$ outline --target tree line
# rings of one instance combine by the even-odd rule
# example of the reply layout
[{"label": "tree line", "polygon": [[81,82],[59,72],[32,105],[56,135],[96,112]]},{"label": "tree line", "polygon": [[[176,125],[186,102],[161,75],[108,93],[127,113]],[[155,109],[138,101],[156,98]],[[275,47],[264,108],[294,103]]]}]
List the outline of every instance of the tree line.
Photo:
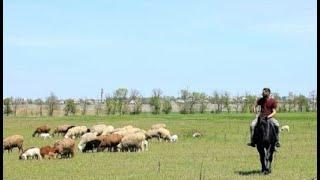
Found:
[{"label": "tree line", "polygon": [[[232,97],[231,94],[225,91],[221,92],[214,91],[211,95],[201,92],[196,92],[185,89],[180,90],[180,96],[177,98],[163,95],[162,89],[153,89],[151,97],[145,99],[138,90],[134,89],[129,92],[129,90],[125,88],[119,88],[110,95],[106,95],[103,99],[103,88],[101,91],[101,96],[100,100],[91,101],[88,99],[81,99],[77,102],[73,99],[69,99],[63,100],[64,107],[63,110],[65,116],[74,115],[77,113],[77,107],[80,115],[86,115],[88,110],[89,105],[93,104],[96,115],[104,114],[108,115],[123,114],[141,114],[143,104],[147,104],[150,105],[152,114],[168,114],[172,112],[172,102],[174,102],[178,105],[179,113],[183,114],[204,113],[214,113],[229,112],[245,113],[252,112],[252,107],[257,99],[257,96],[247,93],[243,95],[237,95]],[[272,93],[272,95],[278,102],[277,112],[306,112],[317,111],[317,96],[315,91],[311,91],[308,97],[301,94],[295,94],[291,92],[286,96],[281,96],[277,93]],[[52,91],[49,96],[44,100],[40,98],[34,100],[30,99],[25,100],[21,98],[5,98],[3,102],[3,114],[17,116],[17,110],[21,104],[35,104],[38,108],[38,115],[43,116],[44,108],[46,111],[48,116],[53,116],[54,112],[59,109],[59,104],[61,101]],[[215,106],[208,112],[208,105]]]}]

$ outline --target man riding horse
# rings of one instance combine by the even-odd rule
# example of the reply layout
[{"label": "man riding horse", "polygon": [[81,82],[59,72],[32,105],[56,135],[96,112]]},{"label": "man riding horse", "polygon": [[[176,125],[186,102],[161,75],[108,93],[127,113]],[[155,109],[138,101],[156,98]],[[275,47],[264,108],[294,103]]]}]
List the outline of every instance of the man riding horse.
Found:
[{"label": "man riding horse", "polygon": [[253,112],[256,113],[256,108],[257,106],[261,106],[261,110],[259,114],[252,122],[250,126],[250,131],[251,139],[250,137],[251,142],[246,144],[249,146],[255,147],[256,141],[255,143],[253,139],[254,135],[254,129],[256,126],[258,118],[259,116],[262,120],[263,119],[267,118],[269,122],[270,121],[273,122],[275,129],[277,137],[275,146],[278,147],[280,147],[279,138],[279,122],[274,118],[273,117],[276,113],[277,101],[270,97],[271,90],[268,88],[264,88],[262,94],[263,97],[258,99],[255,104],[253,108]]}]

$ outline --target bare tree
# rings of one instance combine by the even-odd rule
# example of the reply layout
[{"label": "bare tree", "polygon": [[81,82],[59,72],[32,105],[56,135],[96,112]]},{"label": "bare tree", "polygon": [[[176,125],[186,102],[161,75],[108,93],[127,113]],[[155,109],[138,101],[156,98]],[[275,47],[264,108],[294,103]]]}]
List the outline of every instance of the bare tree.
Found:
[{"label": "bare tree", "polygon": [[84,115],[86,115],[87,111],[87,107],[89,103],[87,99],[80,99],[81,114]]},{"label": "bare tree", "polygon": [[53,92],[51,92],[49,97],[47,97],[46,102],[46,103],[48,110],[48,114],[49,116],[53,116],[54,109],[55,110],[59,109],[58,108],[58,97],[56,96],[55,95]]},{"label": "bare tree", "polygon": [[236,94],[238,95],[233,98],[233,102],[236,106],[236,111],[238,114],[240,106],[242,102],[242,97],[238,94]]},{"label": "bare tree", "polygon": [[231,110],[230,103],[230,93],[228,92],[223,92],[225,93],[221,96],[223,105],[227,110],[227,111],[229,114]]},{"label": "bare tree", "polygon": [[38,104],[39,108],[39,115],[42,116],[43,114],[43,105],[44,103],[42,99],[40,98],[39,98],[34,101],[37,106]]},{"label": "bare tree", "polygon": [[132,114],[140,114],[142,110],[142,99],[141,101],[142,96],[140,94],[138,90],[135,89],[131,90],[131,91],[129,99],[131,103],[132,101],[133,105],[133,109],[131,113]]}]

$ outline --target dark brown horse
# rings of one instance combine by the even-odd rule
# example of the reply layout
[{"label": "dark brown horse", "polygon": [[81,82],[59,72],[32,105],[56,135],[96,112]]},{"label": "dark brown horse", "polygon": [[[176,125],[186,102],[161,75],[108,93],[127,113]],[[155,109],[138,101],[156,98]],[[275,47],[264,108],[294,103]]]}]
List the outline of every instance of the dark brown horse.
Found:
[{"label": "dark brown horse", "polygon": [[265,117],[259,117],[257,123],[254,133],[253,141],[257,144],[257,149],[259,153],[260,157],[261,167],[261,172],[265,174],[267,174],[271,173],[271,165],[273,158],[273,154],[275,149],[276,137],[276,133],[275,128],[272,122]]}]

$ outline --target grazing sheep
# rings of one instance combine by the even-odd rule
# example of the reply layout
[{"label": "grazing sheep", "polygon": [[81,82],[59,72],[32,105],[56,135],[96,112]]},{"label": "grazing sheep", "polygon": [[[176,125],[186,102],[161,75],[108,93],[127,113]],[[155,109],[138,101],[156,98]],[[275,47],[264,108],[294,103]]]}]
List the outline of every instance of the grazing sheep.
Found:
[{"label": "grazing sheep", "polygon": [[48,146],[41,147],[40,149],[40,153],[43,159],[44,157],[45,159],[46,154],[48,157],[48,159],[53,158],[55,158],[56,153],[55,152],[55,148],[48,145]]},{"label": "grazing sheep", "polygon": [[60,125],[62,126],[58,126],[54,131],[52,134],[53,137],[56,133],[57,134],[60,135],[60,134],[64,136],[67,132],[68,130],[76,126],[72,125]]},{"label": "grazing sheep", "polygon": [[36,147],[31,147],[27,149],[20,154],[19,159],[22,160],[26,160],[30,158],[36,157],[38,159],[42,160],[42,157],[40,153],[40,149]]},{"label": "grazing sheep", "polygon": [[103,131],[101,135],[109,135],[114,131],[114,127],[110,125],[106,127]]},{"label": "grazing sheep", "polygon": [[168,130],[164,128],[158,128],[160,129],[156,129],[158,130],[158,134],[160,135],[160,139],[161,137],[160,142],[161,140],[162,139],[166,141],[170,141],[170,137],[171,137],[169,130]]},{"label": "grazing sheep", "polygon": [[93,152],[94,150],[98,148],[101,142],[99,139],[93,139],[95,140],[91,140],[87,142],[86,143],[83,149],[82,148],[82,152],[86,152],[90,150]]},{"label": "grazing sheep", "polygon": [[103,124],[97,124],[99,125],[94,125],[91,127],[90,132],[96,132],[98,137],[100,135],[104,132],[103,131],[107,128],[107,125]]},{"label": "grazing sheep", "polygon": [[151,129],[157,129],[162,128],[166,128],[166,125],[163,123],[160,123],[152,125]]},{"label": "grazing sheep", "polygon": [[170,141],[173,142],[177,142],[178,140],[178,135],[173,135],[170,137]]},{"label": "grazing sheep", "polygon": [[11,135],[13,136],[6,137],[3,141],[3,153],[6,150],[8,150],[8,153],[11,152],[14,147],[17,147],[19,149],[18,153],[23,151],[23,144],[24,140],[23,136],[19,135]]},{"label": "grazing sheep", "polygon": [[68,130],[68,131],[65,135],[64,137],[67,138],[71,138],[73,139],[81,137],[81,136],[87,132],[90,132],[90,128],[89,130],[86,126],[78,126],[74,127]]},{"label": "grazing sheep", "polygon": [[116,152],[117,150],[117,146],[121,141],[123,137],[122,135],[116,134],[113,134],[109,135],[102,135],[97,138],[101,141],[101,142],[97,150],[98,152],[103,151],[104,151],[107,147],[108,151],[113,152],[111,151]]},{"label": "grazing sheep", "polygon": [[157,129],[152,129],[148,130],[145,134],[146,136],[146,140],[152,139],[153,138],[157,138],[160,142],[160,135],[158,133]]},{"label": "grazing sheep", "polygon": [[74,157],[75,144],[75,140],[74,140],[70,138],[66,138],[62,140],[59,140],[54,143],[55,153],[59,153],[57,154],[61,156],[59,157],[63,157],[64,151],[70,151],[69,154],[71,154],[71,157]]},{"label": "grazing sheep", "polygon": [[196,137],[201,137],[203,135],[201,133],[197,132],[193,134],[194,139]]},{"label": "grazing sheep", "polygon": [[118,147],[122,152],[125,151],[131,151],[129,152],[136,151],[144,151],[144,142],[146,139],[146,138],[145,134],[140,132],[141,133],[130,134],[126,136],[124,136],[118,146]]},{"label": "grazing sheep", "polygon": [[285,125],[281,127],[281,131],[285,131],[289,132],[289,126],[287,125]]},{"label": "grazing sheep", "polygon": [[84,147],[87,142],[92,140],[97,139],[97,132],[91,133],[93,132],[88,132],[90,133],[86,133],[81,136],[81,139],[78,145],[79,152],[80,151],[82,151]]},{"label": "grazing sheep", "polygon": [[40,137],[43,137],[44,139],[48,138],[51,138],[51,135],[48,133],[42,133],[41,132]]},{"label": "grazing sheep", "polygon": [[38,137],[41,133],[49,133],[50,129],[48,126],[49,125],[42,125],[44,126],[37,127],[33,134],[32,135],[34,138],[37,133]]},{"label": "grazing sheep", "polygon": [[62,152],[60,154],[61,158],[72,158],[74,155],[74,150],[72,148],[66,147],[64,148],[63,148]]}]

